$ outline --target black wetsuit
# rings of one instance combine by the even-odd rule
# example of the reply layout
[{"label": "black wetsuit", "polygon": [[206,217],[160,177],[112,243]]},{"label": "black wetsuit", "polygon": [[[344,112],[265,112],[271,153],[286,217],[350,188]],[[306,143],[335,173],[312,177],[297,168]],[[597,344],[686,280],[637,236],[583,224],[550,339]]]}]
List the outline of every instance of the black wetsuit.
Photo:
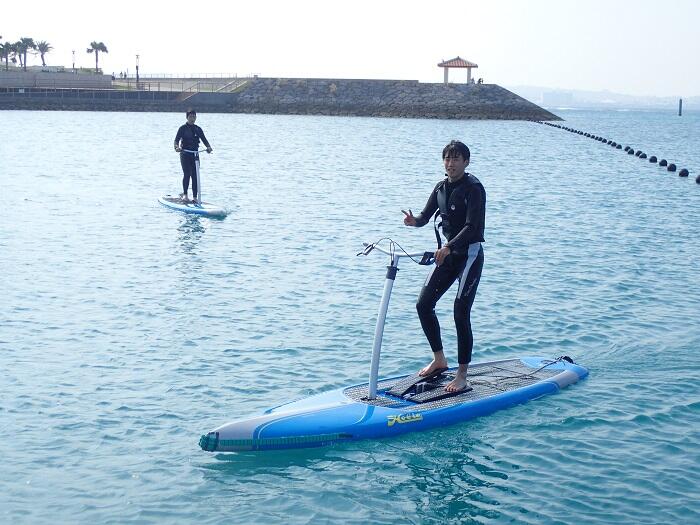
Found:
[{"label": "black wetsuit", "polygon": [[455,281],[459,278],[459,286],[454,303],[454,315],[458,344],[458,364],[468,364],[471,360],[473,338],[470,319],[470,313],[481,275],[484,259],[482,244],[484,237],[486,192],[478,179],[470,174],[466,173],[461,179],[451,184],[447,178],[437,184],[421,213],[416,218],[416,226],[424,226],[439,208],[444,236],[451,251],[440,266],[433,266],[420,293],[416,306],[422,327],[433,352],[443,351],[440,333],[440,326],[434,309],[437,302]]},{"label": "black wetsuit", "polygon": [[[204,134],[203,130],[195,124],[186,123],[179,128],[176,135],[174,143],[176,147],[180,146],[183,150],[198,151],[200,139],[208,149],[210,145]],[[196,201],[198,194],[198,186],[196,174],[196,164],[199,160],[199,153],[190,153],[186,151],[180,151],[180,159],[183,172],[183,179],[182,184],[183,188],[183,192],[186,196],[189,186],[189,180],[192,179],[192,185],[193,195]]]}]

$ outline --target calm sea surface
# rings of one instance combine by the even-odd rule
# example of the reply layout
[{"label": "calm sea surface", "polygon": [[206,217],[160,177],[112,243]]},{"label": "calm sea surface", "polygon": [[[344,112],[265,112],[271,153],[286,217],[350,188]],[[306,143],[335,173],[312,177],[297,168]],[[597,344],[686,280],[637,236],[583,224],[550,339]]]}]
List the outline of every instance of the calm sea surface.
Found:
[{"label": "calm sea surface", "polygon": [[[213,114],[198,115],[215,153],[202,159],[203,197],[230,210],[225,220],[189,217],[158,206],[157,196],[178,191],[182,174],[171,143],[184,114],[2,111],[5,136],[0,142],[0,176],[5,206],[0,231],[1,284],[0,321],[0,523],[363,523],[690,524],[700,523],[700,195],[700,113],[558,111],[568,125],[636,148],[691,170],[687,179],[596,141],[536,123]],[[463,424],[397,438],[291,452],[212,454],[199,450],[198,437],[214,427],[287,401],[367,380],[373,331],[387,261],[378,253],[356,258],[362,242],[389,236],[411,251],[434,247],[432,228],[404,228],[401,208],[420,210],[442,171],[440,148],[453,137],[465,140],[473,150],[470,171],[483,181],[488,195],[484,272],[473,311],[475,362],[527,355],[570,356],[590,370],[589,378],[557,394]],[[428,269],[403,262],[391,301],[380,376],[413,372],[431,358],[413,306]],[[438,306],[448,355],[455,364],[456,352],[450,297]]]}]

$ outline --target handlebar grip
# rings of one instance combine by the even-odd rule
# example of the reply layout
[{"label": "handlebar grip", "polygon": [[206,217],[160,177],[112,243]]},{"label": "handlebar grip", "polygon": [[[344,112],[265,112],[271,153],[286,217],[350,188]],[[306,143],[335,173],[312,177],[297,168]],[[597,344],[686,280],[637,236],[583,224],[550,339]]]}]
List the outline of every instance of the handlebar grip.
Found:
[{"label": "handlebar grip", "polygon": [[435,260],[434,253],[435,252],[424,252],[423,256],[419,262],[420,265],[429,265],[433,264]]}]

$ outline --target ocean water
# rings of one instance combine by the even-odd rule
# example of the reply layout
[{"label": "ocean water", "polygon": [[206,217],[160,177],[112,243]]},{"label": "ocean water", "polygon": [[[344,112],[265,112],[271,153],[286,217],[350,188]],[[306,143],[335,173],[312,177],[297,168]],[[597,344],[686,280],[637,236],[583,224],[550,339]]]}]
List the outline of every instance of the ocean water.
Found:
[{"label": "ocean water", "polygon": [[[5,206],[0,231],[2,291],[0,314],[0,523],[360,523],[691,524],[700,522],[700,228],[700,148],[700,113],[558,111],[568,126],[604,136],[690,169],[687,179],[590,139],[536,123],[215,114],[198,115],[215,153],[202,158],[203,198],[231,210],[225,220],[189,217],[158,206],[157,196],[179,190],[181,174],[171,142],[184,114],[3,111],[0,115],[9,134],[0,143],[0,175]],[[472,151],[471,171],[484,183],[488,196],[484,272],[472,313],[476,362],[526,355],[570,356],[590,370],[590,377],[562,392],[462,424],[386,440],[357,442],[318,449],[269,453],[211,454],[198,449],[199,435],[223,423],[291,400],[367,380],[373,331],[387,262],[379,253],[357,258],[363,242],[389,237],[411,250],[433,249],[433,230],[404,228],[401,208],[420,210],[442,171],[440,148],[453,137],[467,141]],[[413,307],[427,268],[403,262],[394,289],[385,334],[380,377],[413,372],[431,358]],[[450,297],[437,305],[448,357],[454,365],[456,354]]]}]

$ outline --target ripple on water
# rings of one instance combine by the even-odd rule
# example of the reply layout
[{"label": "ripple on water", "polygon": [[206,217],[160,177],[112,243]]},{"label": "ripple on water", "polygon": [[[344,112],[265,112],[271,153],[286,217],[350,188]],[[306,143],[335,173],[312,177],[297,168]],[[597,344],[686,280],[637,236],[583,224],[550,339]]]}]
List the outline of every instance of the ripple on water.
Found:
[{"label": "ripple on water", "polygon": [[[178,158],[162,148],[162,130],[180,125],[181,115],[47,112],[3,112],[6,126],[18,132],[0,143],[6,190],[21,204],[20,219],[0,225],[0,244],[5,278],[0,338],[4,372],[0,376],[0,453],[4,459],[0,487],[0,514],[6,522],[219,523],[232,520],[254,523],[571,523],[572,516],[588,524],[700,523],[700,505],[687,495],[699,482],[698,324],[691,321],[700,307],[696,262],[700,257],[700,242],[690,219],[699,195],[695,188],[588,139],[530,123],[211,114],[199,116],[210,137],[232,145],[203,160],[204,187],[212,200],[234,211],[223,221],[186,217],[161,209],[155,197],[178,187]],[[367,377],[373,331],[387,263],[382,256],[355,257],[363,242],[391,236],[408,249],[430,249],[435,243],[432,229],[404,229],[401,208],[419,209],[442,174],[439,152],[448,137],[465,137],[473,151],[471,168],[488,189],[486,263],[472,315],[475,361],[525,355],[569,355],[590,369],[590,378],[559,393],[464,424],[394,439],[267,454],[205,454],[197,448],[198,435],[231,419],[261,412],[280,403],[362,381]],[[698,116],[679,119],[660,113],[565,112],[570,125],[674,154],[700,169]],[[405,263],[394,285],[379,375],[410,373],[431,358],[415,314],[415,301],[428,269]],[[437,306],[448,358],[456,359],[451,298]],[[271,136],[279,137],[274,154],[285,161],[271,163],[269,155],[250,155]],[[52,140],[17,141],[53,129]],[[124,173],[141,174],[137,193]],[[65,140],[86,145],[79,151],[61,146]]]}]

